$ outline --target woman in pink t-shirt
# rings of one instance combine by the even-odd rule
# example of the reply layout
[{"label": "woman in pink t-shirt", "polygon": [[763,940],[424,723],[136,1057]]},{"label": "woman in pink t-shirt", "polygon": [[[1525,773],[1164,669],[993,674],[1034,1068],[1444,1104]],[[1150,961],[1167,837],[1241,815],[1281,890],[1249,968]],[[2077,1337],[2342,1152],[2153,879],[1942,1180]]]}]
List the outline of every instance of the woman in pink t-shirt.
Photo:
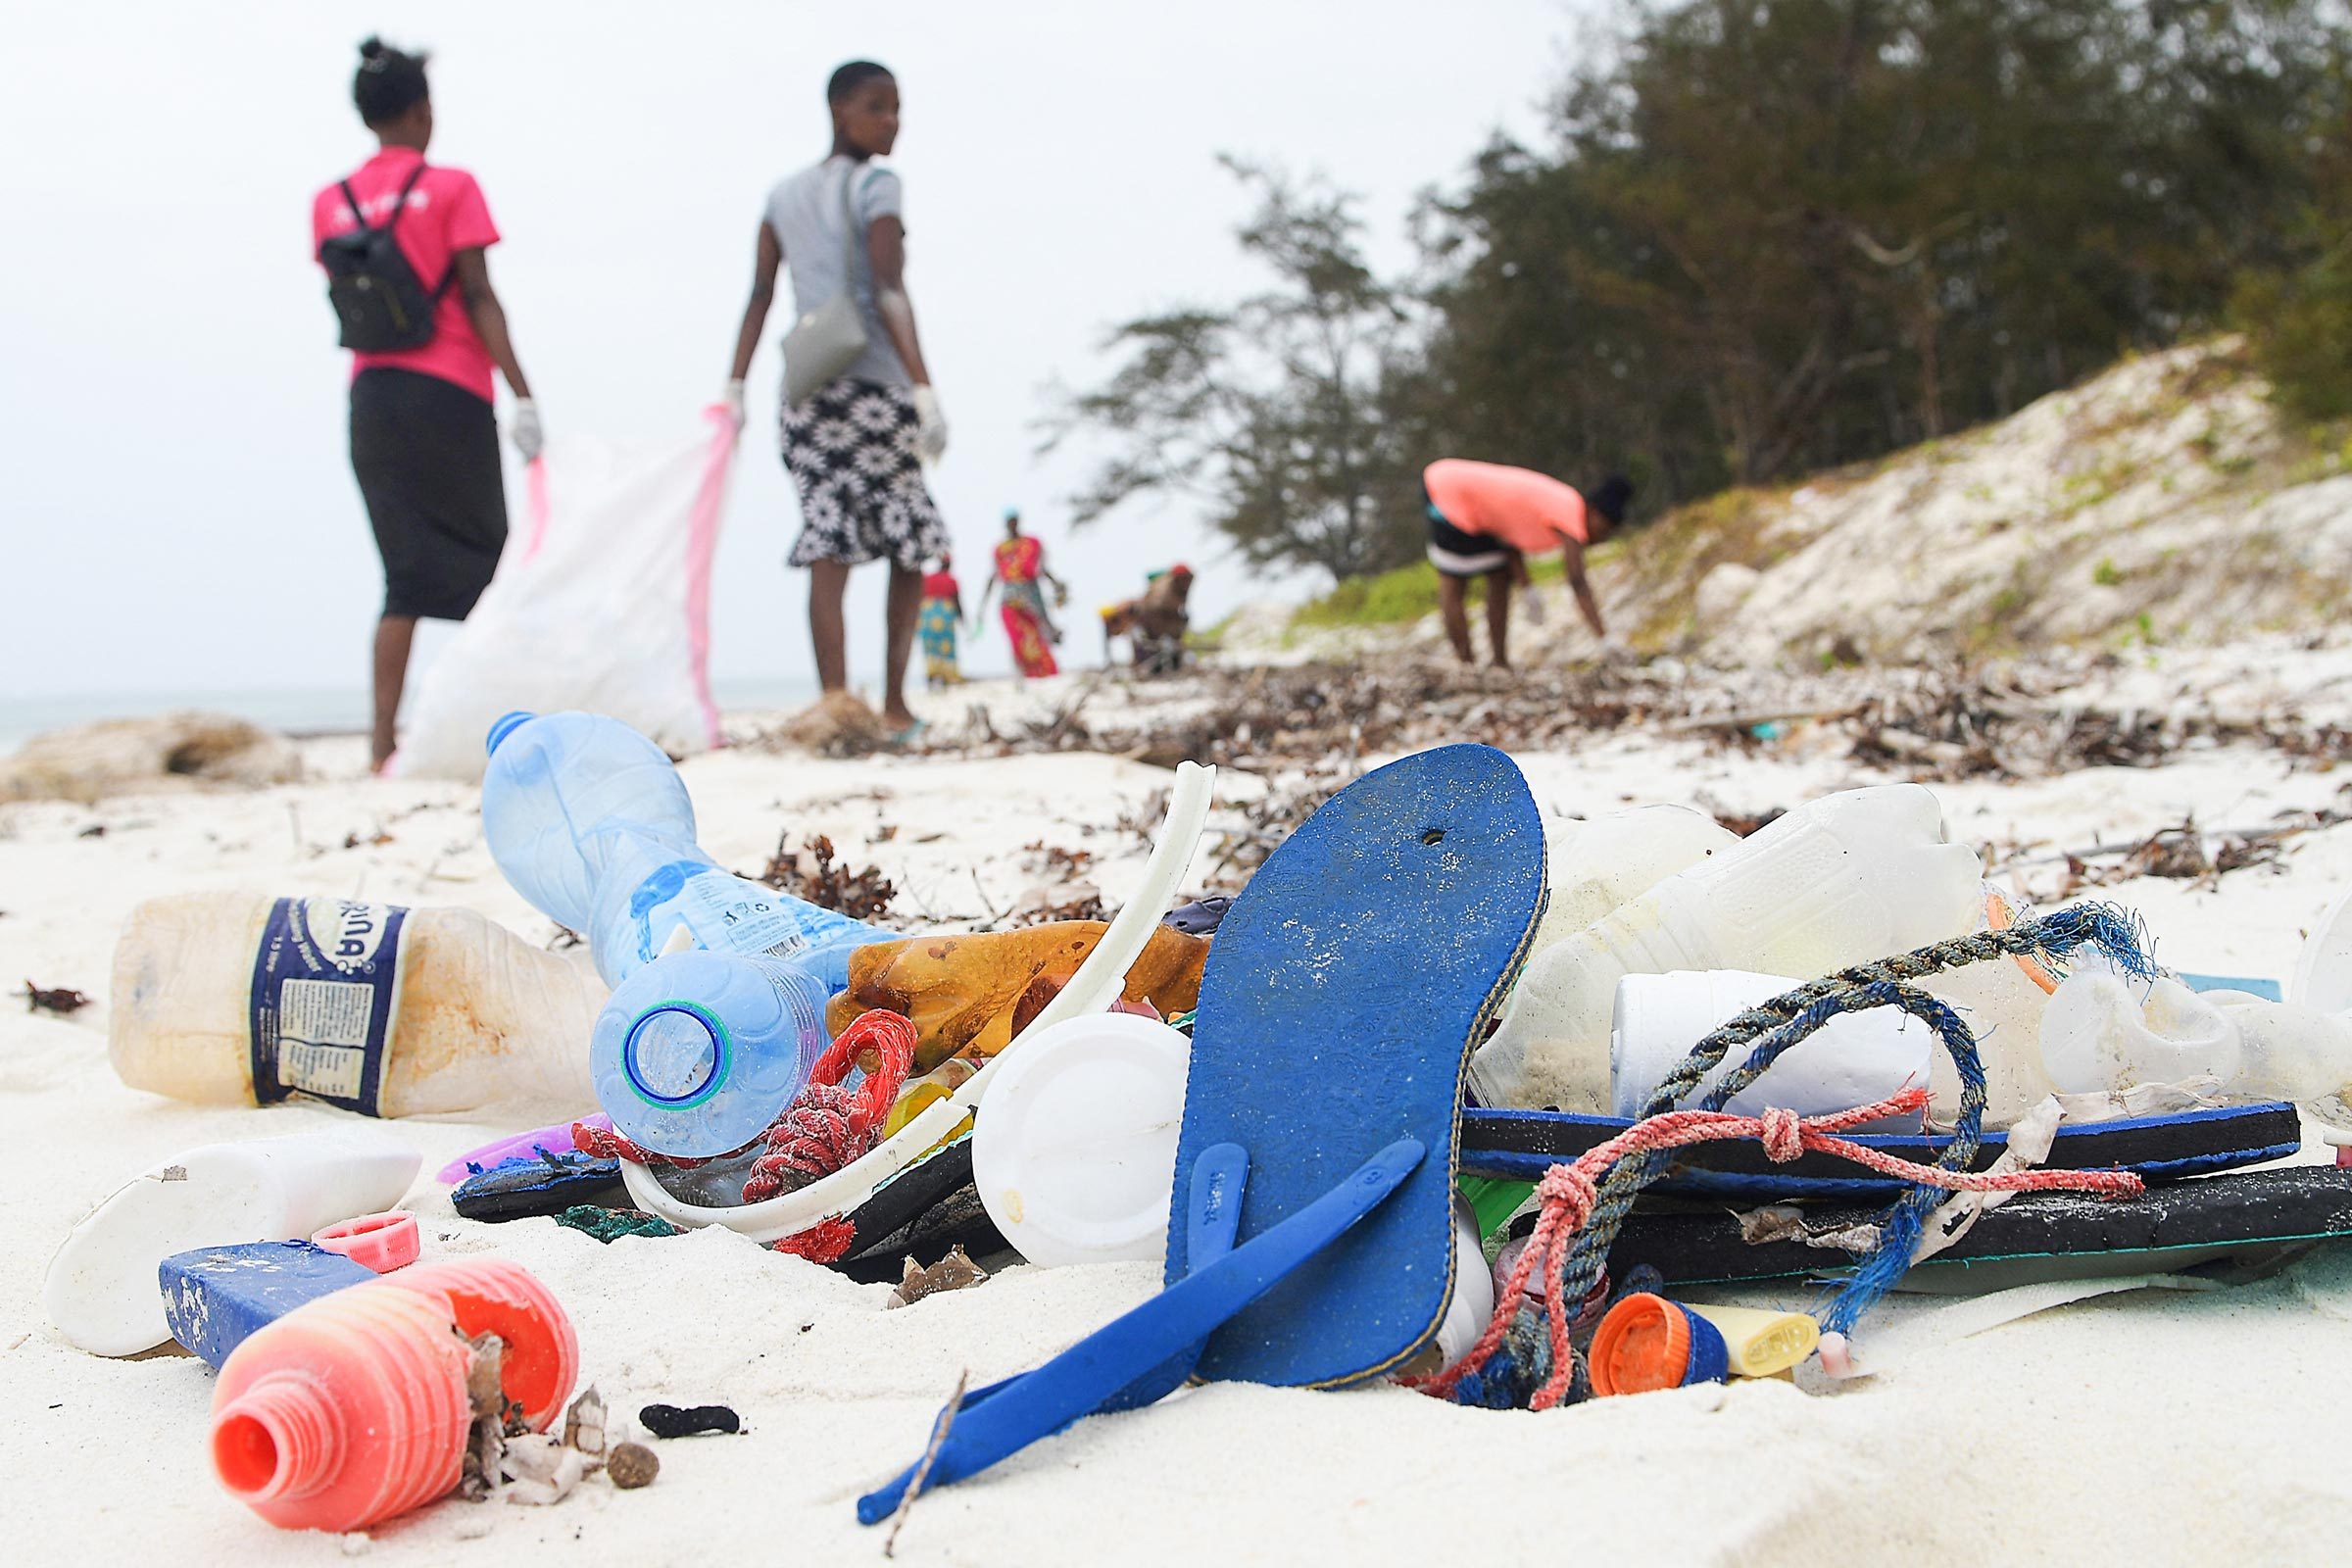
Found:
[{"label": "woman in pink t-shirt", "polygon": [[404,53],[371,38],[363,44],[353,96],[364,122],[380,141],[376,156],[313,198],[313,254],[329,238],[387,224],[418,286],[432,296],[432,332],[416,347],[355,354],[350,394],[350,456],[382,560],[387,587],[374,638],[372,758],[379,768],[395,748],[395,724],[417,618],[464,619],[491,578],[507,536],[507,514],[493,403],[493,371],[502,372],[514,401],[509,435],[527,464],[540,448],[539,419],[488,273],[485,251],[500,238],[477,182],[466,172],[423,162],[434,124],[423,55]]},{"label": "woman in pink t-shirt", "polygon": [[1524,468],[1449,458],[1429,465],[1422,479],[1429,533],[1428,557],[1439,573],[1440,610],[1450,642],[1461,662],[1474,662],[1466,607],[1466,586],[1472,578],[1484,579],[1489,636],[1495,667],[1508,668],[1509,588],[1529,585],[1526,556],[1561,550],[1566,577],[1583,615],[1604,651],[1612,654],[1624,646],[1608,634],[1584,567],[1584,549],[1602,540],[1622,519],[1634,487],[1622,475],[1611,475],[1588,498],[1560,480]]}]

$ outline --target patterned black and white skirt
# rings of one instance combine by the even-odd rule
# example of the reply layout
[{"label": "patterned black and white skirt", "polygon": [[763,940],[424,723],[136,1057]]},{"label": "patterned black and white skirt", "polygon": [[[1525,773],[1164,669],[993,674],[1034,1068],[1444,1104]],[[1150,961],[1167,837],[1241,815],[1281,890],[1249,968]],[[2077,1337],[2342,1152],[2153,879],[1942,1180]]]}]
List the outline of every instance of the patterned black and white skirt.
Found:
[{"label": "patterned black and white skirt", "polygon": [[910,389],[844,378],[830,382],[799,409],[785,405],[781,423],[782,455],[800,495],[804,526],[787,560],[796,568],[829,560],[854,565],[886,559],[905,570],[919,571],[951,547],[947,529],[925,483],[915,444],[919,422]]}]

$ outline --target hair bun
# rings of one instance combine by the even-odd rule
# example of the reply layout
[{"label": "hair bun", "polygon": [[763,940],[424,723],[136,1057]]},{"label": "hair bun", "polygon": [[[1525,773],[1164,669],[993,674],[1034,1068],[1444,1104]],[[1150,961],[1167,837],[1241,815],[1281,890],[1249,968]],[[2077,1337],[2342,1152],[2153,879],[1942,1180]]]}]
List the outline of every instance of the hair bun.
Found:
[{"label": "hair bun", "polygon": [[371,35],[358,45],[360,55],[364,60],[374,61],[385,55],[389,51],[379,36]]}]

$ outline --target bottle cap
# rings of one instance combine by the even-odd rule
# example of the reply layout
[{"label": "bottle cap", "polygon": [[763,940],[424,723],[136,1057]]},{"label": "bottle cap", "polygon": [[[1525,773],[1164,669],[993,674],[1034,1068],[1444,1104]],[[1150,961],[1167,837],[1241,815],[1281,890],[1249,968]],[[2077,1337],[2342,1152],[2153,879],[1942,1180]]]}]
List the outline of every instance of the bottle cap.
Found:
[{"label": "bottle cap", "polygon": [[1713,1325],[1681,1304],[1651,1294],[1629,1295],[1611,1307],[1594,1334],[1590,1352],[1590,1374],[1594,1393],[1605,1396],[1625,1395],[1724,1380],[1728,1375],[1728,1350],[1721,1333]]},{"label": "bottle cap", "polygon": [[416,1261],[420,1254],[420,1238],[415,1214],[396,1210],[371,1214],[332,1224],[313,1234],[313,1244],[329,1252],[341,1254],[378,1274],[389,1273]]},{"label": "bottle cap", "polygon": [[494,721],[486,736],[486,755],[494,754],[501,743],[516,728],[538,715],[525,710],[512,710]]}]

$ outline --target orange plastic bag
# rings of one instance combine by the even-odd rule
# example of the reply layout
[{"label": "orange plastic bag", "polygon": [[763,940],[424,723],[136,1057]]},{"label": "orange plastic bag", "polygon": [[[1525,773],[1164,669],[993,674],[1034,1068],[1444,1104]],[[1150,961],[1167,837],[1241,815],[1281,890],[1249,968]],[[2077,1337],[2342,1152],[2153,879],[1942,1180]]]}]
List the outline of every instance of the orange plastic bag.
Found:
[{"label": "orange plastic bag", "polygon": [[[994,1055],[1058,993],[1106,930],[1104,921],[1067,921],[1004,932],[911,938],[858,949],[850,956],[848,989],[830,1003],[828,1025],[836,1033],[868,1009],[886,1008],[910,1018],[919,1033],[914,1071],[926,1074],[955,1056],[979,1061]],[[1130,1003],[1150,1002],[1164,1017],[1196,1007],[1209,939],[1157,927],[1127,977],[1124,996]]]}]

